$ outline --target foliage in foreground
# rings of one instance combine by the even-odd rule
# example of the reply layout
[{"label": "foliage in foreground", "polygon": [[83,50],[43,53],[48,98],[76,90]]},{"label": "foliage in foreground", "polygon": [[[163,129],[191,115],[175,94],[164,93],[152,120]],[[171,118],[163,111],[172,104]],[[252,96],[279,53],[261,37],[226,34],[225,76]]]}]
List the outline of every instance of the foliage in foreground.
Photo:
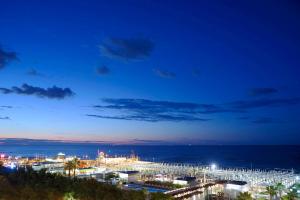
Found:
[{"label": "foliage in foreground", "polygon": [[275,198],[273,197],[279,197],[280,200],[295,200],[297,199],[297,195],[296,190],[288,190],[287,194],[283,196],[282,195],[283,191],[287,188],[281,183],[278,183],[274,186],[267,186],[266,188],[266,192],[269,196],[269,199],[271,200]]},{"label": "foliage in foreground", "polygon": [[[22,170],[17,170],[19,171],[7,173],[0,173],[0,200],[72,200],[70,199],[79,200],[142,200],[146,199],[146,194],[142,191],[136,191],[122,190],[114,186],[100,183],[93,179],[81,179],[64,177],[64,176],[56,174],[50,174],[43,171],[37,172],[30,170],[26,171]],[[170,199],[169,196],[162,194],[150,194],[150,199],[154,200],[163,199]]]},{"label": "foliage in foreground", "polygon": [[237,200],[252,200],[251,194],[248,192],[242,192],[237,196]]}]

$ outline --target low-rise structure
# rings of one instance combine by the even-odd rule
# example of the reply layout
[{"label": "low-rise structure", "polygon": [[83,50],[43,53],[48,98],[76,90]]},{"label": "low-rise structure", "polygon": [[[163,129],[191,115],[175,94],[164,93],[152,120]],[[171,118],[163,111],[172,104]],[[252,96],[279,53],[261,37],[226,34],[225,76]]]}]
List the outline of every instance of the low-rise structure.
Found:
[{"label": "low-rise structure", "polygon": [[49,161],[45,161],[43,162],[33,163],[32,165],[32,169],[36,171],[38,171],[42,169],[46,169],[48,171],[59,170],[64,168],[64,163],[62,162]]},{"label": "low-rise structure", "polygon": [[182,178],[178,178],[174,180],[173,179],[173,184],[184,185],[182,186],[192,184],[196,182],[196,177],[184,177]]},{"label": "low-rise structure", "polygon": [[124,181],[125,182],[131,183],[132,182],[136,182],[140,179],[140,175],[139,171],[118,171],[117,173],[119,176],[120,180]]}]

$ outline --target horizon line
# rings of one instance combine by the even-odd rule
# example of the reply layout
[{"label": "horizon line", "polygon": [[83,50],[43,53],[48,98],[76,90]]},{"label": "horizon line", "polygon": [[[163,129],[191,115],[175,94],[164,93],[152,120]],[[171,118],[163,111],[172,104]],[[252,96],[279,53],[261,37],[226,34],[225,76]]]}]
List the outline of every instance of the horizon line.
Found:
[{"label": "horizon line", "polygon": [[83,140],[61,139],[47,139],[39,138],[9,137],[0,137],[0,145],[6,145],[10,144],[9,142],[9,141],[13,142],[11,144],[16,144],[19,142],[29,142],[26,144],[30,144],[30,142],[47,142],[52,143],[73,144],[90,144],[111,145],[127,145],[154,146],[160,146],[158,145],[165,146],[299,146],[300,144],[263,144],[243,143],[245,144],[239,143],[199,143],[191,144],[187,142],[188,143],[180,143],[172,141],[152,140],[141,140],[137,139],[125,141],[108,141],[94,140],[96,141],[88,140]]}]

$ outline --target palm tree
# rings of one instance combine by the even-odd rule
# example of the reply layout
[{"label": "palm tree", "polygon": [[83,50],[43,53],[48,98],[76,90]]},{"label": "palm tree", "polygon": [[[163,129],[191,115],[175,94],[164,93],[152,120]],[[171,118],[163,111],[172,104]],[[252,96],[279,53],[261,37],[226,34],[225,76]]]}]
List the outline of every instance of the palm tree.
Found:
[{"label": "palm tree", "polygon": [[74,158],[73,161],[73,175],[75,178],[75,173],[76,169],[80,166],[80,160],[78,158]]},{"label": "palm tree", "polygon": [[272,200],[274,196],[275,196],[277,192],[275,187],[273,186],[267,186],[266,188],[268,195],[269,193],[270,199],[271,200]]},{"label": "palm tree", "polygon": [[70,171],[74,169],[74,163],[71,161],[67,161],[69,162],[65,163],[64,169],[68,171],[68,175],[70,178],[71,174],[70,173],[72,172]]},{"label": "palm tree", "polygon": [[237,196],[237,200],[252,200],[252,197],[250,193],[248,192],[243,192],[239,193],[239,195]]},{"label": "palm tree", "polygon": [[297,192],[294,190],[291,191],[286,194],[288,195],[286,195],[281,199],[288,200],[296,200],[297,196]]},{"label": "palm tree", "polygon": [[68,192],[70,193],[66,193],[63,198],[63,200],[76,200],[74,197],[74,193],[72,192]]},{"label": "palm tree", "polygon": [[282,183],[277,183],[276,186],[277,191],[278,191],[279,197],[281,200],[283,189],[284,191],[285,187]]}]

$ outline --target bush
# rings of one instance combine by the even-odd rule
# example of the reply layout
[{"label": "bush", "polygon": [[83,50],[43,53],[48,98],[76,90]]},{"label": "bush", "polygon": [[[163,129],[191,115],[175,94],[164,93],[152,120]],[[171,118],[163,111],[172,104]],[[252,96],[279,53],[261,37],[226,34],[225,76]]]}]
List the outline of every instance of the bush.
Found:
[{"label": "bush", "polygon": [[147,196],[141,191],[121,190],[114,186],[100,183],[93,179],[84,179],[70,178],[57,174],[51,174],[44,171],[36,172],[32,170],[24,171],[26,170],[20,170],[8,173],[0,172],[0,199],[4,200],[68,200],[73,199],[80,200],[144,200]]}]

